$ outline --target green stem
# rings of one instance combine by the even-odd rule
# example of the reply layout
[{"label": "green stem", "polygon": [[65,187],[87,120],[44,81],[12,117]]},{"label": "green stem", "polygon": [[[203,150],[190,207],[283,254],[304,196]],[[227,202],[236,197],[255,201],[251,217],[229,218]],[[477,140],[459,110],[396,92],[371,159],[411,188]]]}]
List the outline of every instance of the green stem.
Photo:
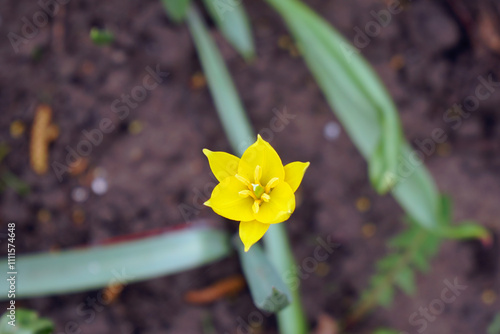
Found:
[{"label": "green stem", "polygon": [[281,333],[288,334],[304,334],[308,332],[306,318],[301,304],[299,287],[293,283],[298,281],[296,265],[291,249],[285,226],[286,222],[279,224],[272,224],[264,237],[266,251],[271,262],[275,267],[283,279],[290,289],[292,296],[292,301],[290,305],[277,314],[279,328]]}]

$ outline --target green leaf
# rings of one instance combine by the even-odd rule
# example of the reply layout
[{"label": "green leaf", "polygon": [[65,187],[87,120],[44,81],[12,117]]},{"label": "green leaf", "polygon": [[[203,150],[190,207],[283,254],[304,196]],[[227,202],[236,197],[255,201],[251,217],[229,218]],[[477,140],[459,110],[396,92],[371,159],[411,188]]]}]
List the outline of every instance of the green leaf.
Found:
[{"label": "green leaf", "polygon": [[399,260],[400,256],[397,254],[391,254],[387,256],[378,261],[377,260],[376,266],[378,270],[386,270],[392,268]]},{"label": "green leaf", "polygon": [[392,303],[394,296],[394,291],[391,287],[387,286],[385,286],[379,290],[378,291],[377,297],[377,301],[381,306],[385,307],[389,307]]},{"label": "green leaf", "polygon": [[500,313],[498,313],[495,317],[490,325],[487,330],[487,334],[500,334]]},{"label": "green leaf", "polygon": [[114,35],[111,31],[94,27],[93,27],[90,32],[90,37],[93,43],[97,45],[107,45],[111,44],[114,40]]},{"label": "green leaf", "polygon": [[418,268],[421,271],[425,273],[427,273],[429,271],[430,267],[428,260],[423,252],[415,252],[413,255],[412,259],[413,263],[417,269]]},{"label": "green leaf", "polygon": [[[113,244],[63,251],[56,253],[46,253],[31,255],[20,255],[16,257],[17,287],[16,297],[21,298],[58,294],[101,288],[114,283],[123,285],[132,282],[180,272],[206,264],[228,256],[231,251],[228,233],[209,227],[190,227],[180,230],[176,230],[158,235],[145,237],[132,241],[126,241]],[[8,282],[0,279],[0,291],[8,291]],[[7,268],[7,260],[1,260],[0,267]],[[6,299],[8,294],[0,294],[0,300]]]},{"label": "green leaf", "polygon": [[282,16],[295,37],[306,62],[332,108],[344,126],[347,132],[364,157],[368,160],[370,180],[377,191],[383,193],[391,189],[395,198],[408,214],[420,225],[436,234],[453,238],[466,238],[473,237],[486,238],[490,235],[487,230],[479,226],[473,227],[454,227],[440,228],[443,216],[439,193],[429,173],[422,164],[414,162],[414,153],[410,146],[403,138],[399,117],[393,102],[377,75],[359,53],[327,22],[304,4],[295,0],[267,0]]},{"label": "green leaf", "polygon": [[400,334],[400,332],[395,330],[383,328],[382,328],[374,331],[373,334]]},{"label": "green leaf", "polygon": [[268,0],[282,15],[296,38],[305,60],[319,84],[332,107],[355,143],[369,161],[370,177],[375,188],[382,193],[386,192],[394,185],[395,179],[391,176],[396,174],[402,139],[402,133],[399,119],[393,102],[382,83],[366,61],[355,52],[350,53],[349,45],[329,24],[303,4],[297,1],[279,0]]},{"label": "green leaf", "polygon": [[36,312],[29,310],[20,308],[15,310],[15,314],[13,315],[8,311],[4,313],[0,319],[0,333],[5,334],[51,334],[54,330],[54,324],[48,319],[44,318],[40,318]]},{"label": "green leaf", "polygon": [[249,20],[243,5],[243,1],[237,2],[232,2],[221,0],[204,0],[204,4],[207,10],[219,29],[226,38],[241,55],[247,60],[253,58],[255,54],[254,45]]},{"label": "green leaf", "polygon": [[282,223],[278,224],[271,224],[264,237],[266,253],[274,266],[282,278],[285,279],[290,288],[292,295],[292,304],[277,314],[280,333],[293,334],[304,334],[309,332],[306,318],[300,301],[299,280],[297,273],[297,266],[294,260],[286,230],[286,224]]},{"label": "green leaf", "polygon": [[241,156],[247,147],[255,141],[255,136],[245,113],[237,92],[229,73],[219,52],[216,46],[208,32],[203,21],[197,10],[193,8],[189,12],[187,21],[196,46],[201,63],[218,113],[223,125],[224,129],[235,152]]},{"label": "green leaf", "polygon": [[413,270],[408,267],[403,267],[395,276],[395,282],[406,294],[410,295],[414,294],[416,288]]},{"label": "green leaf", "polygon": [[190,0],[161,0],[162,3],[166,11],[168,16],[174,21],[178,23],[182,22],[186,17],[188,9],[190,4]]},{"label": "green leaf", "polygon": [[242,268],[248,283],[254,303],[259,309],[269,312],[278,312],[290,304],[292,297],[289,289],[283,281],[274,267],[264,253],[259,244],[254,244],[248,252],[244,252],[244,247],[238,235],[233,238],[233,244],[238,252]]}]

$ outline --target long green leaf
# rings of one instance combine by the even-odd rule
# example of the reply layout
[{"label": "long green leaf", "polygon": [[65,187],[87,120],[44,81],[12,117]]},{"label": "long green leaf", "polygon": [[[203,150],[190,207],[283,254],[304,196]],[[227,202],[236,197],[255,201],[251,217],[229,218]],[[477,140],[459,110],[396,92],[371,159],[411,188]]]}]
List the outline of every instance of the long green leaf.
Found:
[{"label": "long green leaf", "polygon": [[410,216],[421,225],[437,234],[454,238],[489,238],[489,232],[481,226],[440,226],[440,195],[429,173],[422,164],[411,163],[413,151],[403,137],[399,118],[391,98],[376,74],[366,62],[350,44],[323,19],[301,2],[294,0],[267,0],[282,16],[295,37],[306,62],[331,106],[343,124],[354,143],[369,163],[370,178],[374,187],[381,193],[391,188],[395,198]]},{"label": "long green leaf", "polygon": [[193,8],[188,14],[188,24],[195,43],[202,66],[207,79],[210,90],[215,103],[216,109],[222,122],[224,129],[235,152],[240,155],[245,151],[246,147],[253,142],[255,137],[251,128],[250,123],[245,113],[237,92],[222,58],[216,46],[206,28],[197,10]]},{"label": "long green leaf", "polygon": [[[291,247],[288,240],[284,223],[279,224],[272,224],[264,236],[266,242],[265,245],[266,251],[271,261],[277,270],[281,277],[286,278],[289,284],[295,280],[299,281],[297,274],[297,267],[291,251]],[[301,334],[308,333],[307,322],[300,301],[300,292],[297,286],[291,289],[292,297],[293,301],[297,301],[278,313],[278,320],[280,332],[286,334]]]},{"label": "long green leaf", "polygon": [[[31,255],[21,255],[16,258],[15,266],[16,278],[16,298],[22,298],[66,293],[100,288],[113,284],[127,284],[132,282],[180,272],[206,264],[228,256],[232,252],[228,234],[223,231],[207,227],[195,227],[165,233],[136,240],[86,248],[63,251],[56,253],[46,253]],[[0,279],[0,291],[9,291],[9,282]],[[2,260],[0,264],[0,268],[8,268],[7,260]],[[0,301],[8,298],[6,293],[0,295]]]},{"label": "long green leaf", "polygon": [[237,234],[233,240],[233,243],[238,252],[242,268],[250,288],[253,300],[258,308],[268,312],[277,312],[289,305],[292,299],[291,293],[289,289],[281,279],[276,270],[257,243],[247,252],[244,251],[244,247]]},{"label": "long green leaf", "polygon": [[243,5],[243,2],[234,2],[232,3],[221,0],[204,0],[204,4],[207,10],[219,29],[236,50],[247,60],[253,58],[255,53],[253,40],[249,20]]}]

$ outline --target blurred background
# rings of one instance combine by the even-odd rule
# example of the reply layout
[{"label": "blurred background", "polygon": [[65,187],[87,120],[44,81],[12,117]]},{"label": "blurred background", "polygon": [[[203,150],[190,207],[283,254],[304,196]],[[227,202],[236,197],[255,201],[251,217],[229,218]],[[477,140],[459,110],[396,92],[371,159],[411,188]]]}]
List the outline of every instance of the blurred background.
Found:
[{"label": "blurred background", "polygon": [[[5,226],[12,221],[17,224],[17,254],[52,251],[99,243],[109,238],[208,219],[231,231],[236,231],[236,223],[226,221],[201,205],[209,196],[215,182],[201,149],[232,151],[216,112],[187,27],[168,20],[160,1],[85,1],[75,0],[35,2],[7,0],[0,3],[0,139],[2,186],[0,196],[0,254],[7,255]],[[476,242],[444,242],[428,274],[417,275],[417,292],[412,298],[399,292],[391,308],[378,308],[360,323],[354,333],[368,333],[384,325],[416,334],[418,327],[408,321],[410,316],[439,297],[448,279],[468,286],[436,319],[429,321],[425,333],[484,333],[500,306],[497,296],[500,286],[499,266],[500,196],[500,3],[493,1],[401,1],[404,10],[385,18],[378,13],[391,7],[390,1],[341,0],[305,1],[334,26],[368,59],[387,87],[400,112],[406,138],[421,153],[440,190],[452,196],[455,220],[475,220],[495,233],[495,241],[489,249]],[[327,104],[278,15],[263,1],[243,3],[249,14],[258,56],[246,63],[214,28],[212,33],[231,72],[253,126],[276,148],[285,163],[298,160],[312,162],[299,191],[297,209],[287,225],[298,266],[313,253],[319,239],[335,244],[335,251],[301,277],[301,294],[308,319],[313,328],[322,313],[336,319],[344,317],[374,273],[373,263],[387,253],[387,239],[402,229],[402,211],[391,196],[377,196],[367,178],[367,166]],[[203,306],[186,301],[185,294],[241,272],[236,255],[196,270],[124,286],[109,305],[96,302],[97,291],[23,300],[17,303],[53,320],[59,333],[126,333],[278,333],[274,317],[256,310],[247,289]],[[108,29],[115,37],[110,45],[98,46],[89,38],[91,28]],[[38,13],[45,7],[54,14],[46,23]],[[433,140],[436,129],[444,131],[447,139]],[[46,125],[37,128],[35,118]],[[46,139],[32,142],[33,135]]]}]

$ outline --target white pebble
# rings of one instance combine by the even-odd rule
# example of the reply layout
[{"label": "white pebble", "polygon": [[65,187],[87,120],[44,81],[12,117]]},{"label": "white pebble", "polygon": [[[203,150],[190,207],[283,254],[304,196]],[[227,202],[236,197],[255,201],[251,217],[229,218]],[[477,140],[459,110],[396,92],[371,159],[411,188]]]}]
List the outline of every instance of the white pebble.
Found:
[{"label": "white pebble", "polygon": [[105,178],[103,177],[96,177],[92,182],[91,187],[94,193],[95,193],[98,195],[102,195],[106,193],[108,189],[108,184]]},{"label": "white pebble", "polygon": [[88,199],[88,194],[89,196],[87,189],[86,189],[82,187],[77,187],[72,190],[71,196],[74,201],[79,203],[84,202]]},{"label": "white pebble", "polygon": [[329,141],[333,141],[337,139],[340,135],[341,131],[341,128],[339,124],[333,121],[329,121],[324,127],[324,137]]}]

